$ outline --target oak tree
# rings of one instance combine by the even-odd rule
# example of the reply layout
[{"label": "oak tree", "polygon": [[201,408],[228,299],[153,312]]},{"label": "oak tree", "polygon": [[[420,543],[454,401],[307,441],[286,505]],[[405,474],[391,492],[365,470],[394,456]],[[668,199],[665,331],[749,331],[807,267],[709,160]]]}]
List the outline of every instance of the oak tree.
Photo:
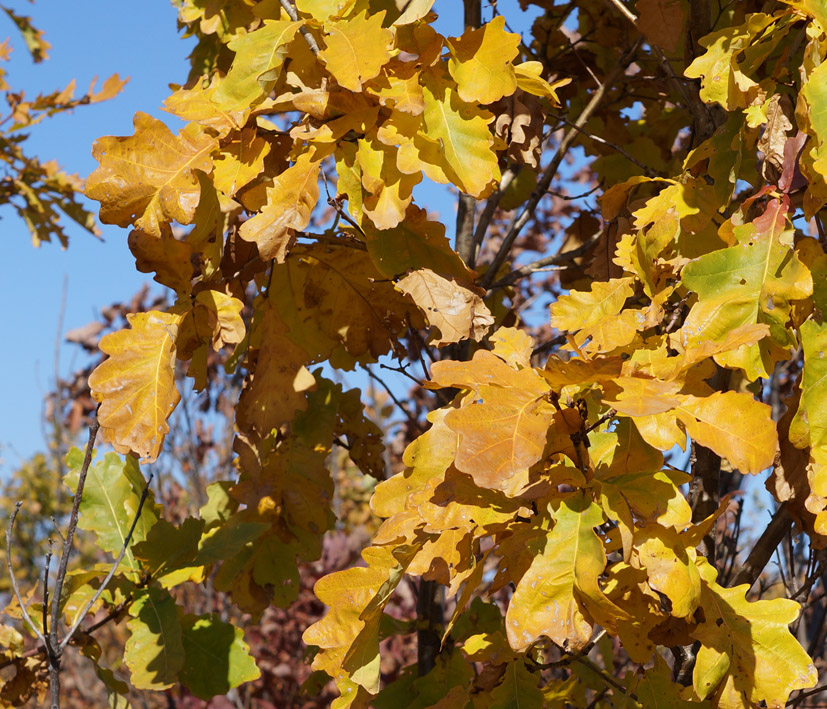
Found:
[{"label": "oak tree", "polygon": [[[181,685],[201,700],[228,693],[260,676],[243,634],[273,606],[288,608],[300,594],[300,567],[321,558],[325,536],[342,524],[331,461],[344,455],[365,480],[376,525],[356,564],[319,578],[313,591],[327,612],[303,632],[314,670],[305,690],[333,682],[336,707],[704,707],[807,706],[824,662],[827,519],[827,289],[827,248],[822,211],[827,199],[827,13],[819,1],[591,0],[522,2],[518,11],[466,0],[453,37],[445,32],[448,2],[372,0],[177,0],[181,25],[197,40],[187,81],[174,87],[163,108],[183,122],[177,132],[149,113],[136,114],[134,135],[98,139],[84,193],[100,204],[100,221],[125,228],[137,267],[171,292],[171,305],[128,314],[128,325],[99,340],[104,359],[87,380],[97,411],[89,448],[69,453],[67,483],[78,495],[78,522],[117,562],[70,570],[55,603],[49,641],[34,604],[19,596],[8,612],[42,640],[33,653],[17,630],[5,629],[4,654],[23,682],[78,633],[82,650],[95,662],[94,634],[102,620],[125,623],[124,665],[133,688],[162,691]],[[147,486],[141,467],[160,458],[183,392],[201,391],[208,410],[217,375],[241,382],[232,405],[234,468],[207,486],[198,513],[170,522]],[[182,600],[189,588],[208,583],[251,620],[234,625],[214,612],[188,613]],[[391,429],[376,426],[355,383],[368,380],[386,388],[399,416]],[[770,522],[744,518],[743,488],[754,476],[765,482],[775,507]],[[449,224],[427,208],[427,182],[457,194],[456,220]],[[392,674],[383,663],[389,644],[400,639],[417,650],[417,661]],[[415,616],[392,604],[412,584],[418,590]],[[102,668],[116,707],[127,685]],[[114,452],[92,456],[96,429]],[[777,550],[783,566],[763,572]]]}]

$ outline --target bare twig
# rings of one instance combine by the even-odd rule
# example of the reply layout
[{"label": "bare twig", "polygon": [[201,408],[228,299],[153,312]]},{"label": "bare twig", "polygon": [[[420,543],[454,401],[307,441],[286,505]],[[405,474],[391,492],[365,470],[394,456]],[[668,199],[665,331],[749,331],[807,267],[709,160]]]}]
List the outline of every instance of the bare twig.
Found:
[{"label": "bare twig", "polygon": [[18,501],[10,517],[9,523],[6,533],[7,548],[6,553],[6,562],[13,593],[21,610],[21,615],[26,623],[41,643],[45,646],[46,640],[43,634],[33,621],[23,601],[12,565],[11,551],[12,549],[12,537],[13,529],[17,515],[22,505],[22,501]]},{"label": "bare twig", "polygon": [[499,280],[490,287],[491,291],[510,285],[516,281],[540,271],[551,266],[556,266],[573,260],[586,253],[598,243],[602,233],[598,233],[582,244],[574,249],[562,253],[558,253],[538,260],[514,270]]},{"label": "bare twig", "polygon": [[786,508],[786,505],[782,503],[777,509],[770,522],[754,545],[750,553],[733,580],[732,586],[748,583],[752,586],[758,578],[792,524],[793,520]]},{"label": "bare twig", "polygon": [[118,556],[94,595],[84,606],[77,616],[75,621],[58,646],[58,650],[62,652],[68,644],[88,612],[93,607],[108,585],[124,557],[127,551],[147,498],[154,475],[150,473],[141,495],[137,510],[128,533],[124,541]]},{"label": "bare twig", "polygon": [[[318,55],[320,51],[318,44],[309,29],[305,25],[301,25],[299,30],[314,55]],[[295,22],[299,20],[297,10],[289,0],[280,0],[280,4],[285,10],[290,18]]]},{"label": "bare twig", "polygon": [[518,174],[518,169],[514,166],[509,166],[503,173],[499,185],[492,194],[488,198],[478,221],[474,235],[474,257],[469,266],[473,268],[478,253],[497,208],[505,191],[510,185]]},{"label": "bare twig", "polygon": [[[532,217],[539,203],[549,188],[565,156],[580,134],[573,126],[563,138],[549,164],[545,169],[534,191],[523,209],[513,222],[487,272],[480,282],[481,287],[488,289],[496,277],[498,271],[507,258],[518,235]],[[593,94],[589,102],[573,124],[578,128],[582,128],[588,121],[604,99],[609,89],[624,72],[639,48],[642,40],[638,40],[620,60],[601,85]]]},{"label": "bare twig", "polygon": [[619,145],[605,139],[586,130],[565,118],[565,117],[550,113],[549,116],[571,127],[586,137],[598,143],[611,148],[618,152],[631,162],[641,168],[648,177],[663,177],[663,175],[640,161]]}]

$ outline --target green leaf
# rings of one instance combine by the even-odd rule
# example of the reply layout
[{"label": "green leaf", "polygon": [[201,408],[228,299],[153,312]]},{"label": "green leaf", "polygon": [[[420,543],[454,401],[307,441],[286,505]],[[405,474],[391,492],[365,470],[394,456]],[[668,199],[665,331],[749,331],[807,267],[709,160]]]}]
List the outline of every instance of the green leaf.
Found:
[{"label": "green leaf", "polygon": [[175,601],[168,592],[156,586],[138,593],[128,611],[132,618],[126,623],[131,633],[124,650],[124,660],[131,673],[132,685],[139,689],[163,690],[174,685],[185,660],[181,626]]},{"label": "green leaf", "polygon": [[[96,533],[97,545],[101,550],[117,555],[123,546],[135,517],[146,482],[134,457],[128,455],[122,460],[116,453],[108,453],[103,460],[91,465],[87,475],[81,503],[78,528]],[[154,495],[150,490],[134,530],[130,546],[146,539],[149,531],[159,519],[158,509],[154,502]],[[75,447],[67,456],[68,472],[64,480],[71,491],[75,492],[84,454]],[[130,548],[124,557],[123,563],[136,572],[141,569]]]},{"label": "green leaf", "polygon": [[186,661],[180,673],[180,681],[200,699],[207,700],[215,696],[224,694],[243,683],[257,679],[261,674],[249,652],[249,647],[243,640],[243,630],[220,620],[217,614],[198,616],[187,614],[181,620],[181,625],[183,644],[186,655]]},{"label": "green leaf", "polygon": [[747,324],[764,323],[769,326],[771,339],[733,351],[716,355],[715,360],[723,366],[742,368],[750,379],[769,376],[776,362],[786,356],[782,350],[796,342],[787,328],[792,302],[808,297],[812,293],[813,283],[810,272],[798,257],[793,244],[794,231],[787,228],[788,198],[770,200],[764,213],[752,222],[733,229],[738,243],[732,247],[712,252],[693,261],[682,270],[682,283],[698,295],[698,301],[692,308],[681,331],[684,347],[696,347],[707,341],[721,340],[732,330]]}]

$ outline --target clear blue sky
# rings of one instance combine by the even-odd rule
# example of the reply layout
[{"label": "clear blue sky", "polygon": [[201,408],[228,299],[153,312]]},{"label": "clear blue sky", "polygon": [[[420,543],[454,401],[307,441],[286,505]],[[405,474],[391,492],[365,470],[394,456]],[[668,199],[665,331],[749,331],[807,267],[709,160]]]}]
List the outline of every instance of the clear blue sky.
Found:
[{"label": "clear blue sky", "polygon": [[[177,29],[176,12],[168,0],[145,0],[137,6],[110,0],[39,0],[33,5],[21,0],[5,0],[18,13],[30,15],[52,45],[49,60],[35,66],[15,29],[5,16],[0,14],[0,40],[10,36],[14,50],[8,67],[10,85],[30,96],[64,87],[73,77],[82,92],[96,75],[102,80],[114,73],[131,78],[123,92],[114,99],[45,121],[34,129],[26,150],[44,159],[56,159],[64,170],[86,177],[98,165],[91,155],[92,143],[102,135],[132,135],[132,116],[140,110],[161,118],[176,132],[183,124],[159,109],[172,83],[184,83],[188,72],[187,58],[193,40],[181,40]],[[68,283],[62,334],[93,320],[99,307],[129,299],[149,278],[136,271],[126,244],[128,230],[103,225],[103,243],[68,223],[71,244],[64,252],[57,243],[33,249],[26,228],[9,209],[0,210],[7,258],[0,279],[0,296],[4,305],[5,345],[0,351],[0,474],[7,473],[44,446],[42,423],[43,398],[54,379],[54,352],[65,277]],[[418,201],[445,214],[449,235],[453,232],[454,200],[443,189],[424,185],[416,191]],[[434,8],[440,15],[436,28],[453,37],[462,33],[462,0],[439,0]],[[514,21],[518,30],[527,30],[537,8],[524,14],[519,9],[517,0],[500,0],[499,10]],[[60,371],[64,376],[78,367],[79,347],[61,346]],[[483,18],[490,20],[490,5],[484,4]]]},{"label": "clear blue sky", "polygon": [[[79,108],[72,114],[48,119],[34,129],[26,149],[44,159],[55,158],[66,171],[86,176],[97,166],[90,153],[95,138],[105,135],[131,135],[133,114],[140,109],[164,119],[159,107],[169,92],[168,83],[185,81],[188,69],[186,59],[193,42],[179,39],[175,10],[167,0],[149,0],[136,5],[108,0],[39,0],[35,5],[13,0],[9,3],[18,13],[30,15],[52,45],[49,60],[35,66],[16,30],[4,14],[0,18],[0,40],[10,36],[13,48],[8,79],[14,90],[24,89],[27,97],[64,87],[74,77],[81,92],[97,74],[101,81],[113,73],[131,77],[123,92],[111,101]],[[0,280],[5,341],[0,351],[0,471],[7,472],[43,446],[41,422],[42,400],[54,377],[54,347],[65,276],[69,280],[63,332],[94,320],[97,307],[128,299],[145,282],[146,276],[137,272],[126,244],[127,230],[103,226],[103,243],[80,229],[72,229],[70,247],[64,251],[59,244],[44,244],[39,250],[32,247],[26,228],[9,208],[0,211],[6,257]],[[77,347],[62,347],[61,371],[64,375],[72,369],[72,357]]]}]

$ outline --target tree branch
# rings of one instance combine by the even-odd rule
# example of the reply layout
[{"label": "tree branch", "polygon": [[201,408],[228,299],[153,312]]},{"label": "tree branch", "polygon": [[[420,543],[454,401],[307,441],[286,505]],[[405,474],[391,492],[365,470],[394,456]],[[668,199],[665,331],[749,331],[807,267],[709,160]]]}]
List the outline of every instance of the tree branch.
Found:
[{"label": "tree branch", "polygon": [[26,623],[44,647],[47,643],[43,634],[33,621],[23,601],[12,565],[11,553],[12,547],[12,537],[13,529],[17,515],[22,505],[22,501],[18,501],[11,515],[6,534],[7,547],[6,554],[6,562],[13,593],[21,610],[21,615]]},{"label": "tree branch", "polygon": [[123,559],[127,551],[147,498],[154,473],[150,473],[142,492],[138,507],[130,528],[118,556],[93,597],[87,602],[79,613],[74,623],[58,646],[58,650],[62,652],[68,644],[88,612],[95,604],[105,590]]},{"label": "tree branch", "polygon": [[576,120],[573,126],[565,135],[528,201],[519,215],[514,221],[490,266],[480,283],[483,288],[488,289],[496,276],[499,269],[505,261],[518,235],[532,217],[540,201],[546,193],[568,151],[580,134],[578,130],[586,124],[605,97],[609,89],[623,73],[631,62],[641,43],[639,39],[624,55],[593,95],[591,99]]},{"label": "tree branch", "polygon": [[[320,52],[318,44],[309,29],[304,24],[299,27],[299,30],[314,55],[318,56]],[[280,4],[284,8],[291,20],[295,22],[299,20],[297,11],[290,0],[280,0]]]},{"label": "tree branch", "polygon": [[747,558],[732,581],[732,587],[746,583],[753,585],[769,561],[772,555],[791,527],[793,520],[786,508],[786,504],[782,503],[778,508],[764,531],[754,545]]}]

